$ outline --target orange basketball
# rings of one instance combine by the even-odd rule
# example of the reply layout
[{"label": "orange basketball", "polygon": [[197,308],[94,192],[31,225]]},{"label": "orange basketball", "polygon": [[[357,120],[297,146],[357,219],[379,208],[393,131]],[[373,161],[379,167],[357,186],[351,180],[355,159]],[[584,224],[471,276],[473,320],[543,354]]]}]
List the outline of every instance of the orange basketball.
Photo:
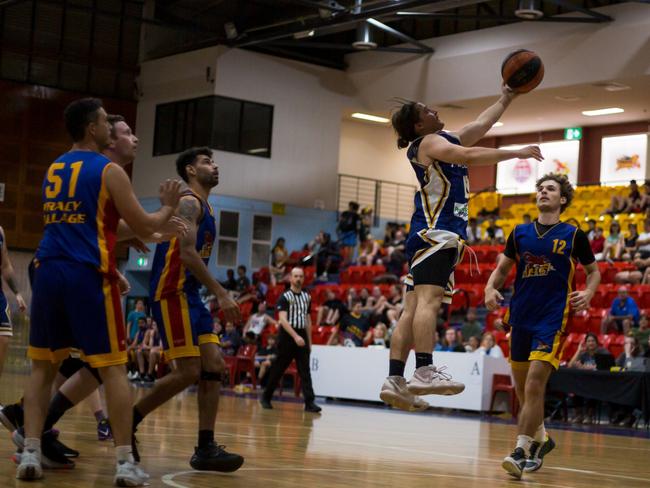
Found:
[{"label": "orange basketball", "polygon": [[526,93],[532,90],[539,85],[543,78],[544,74],[544,67],[541,58],[535,53],[528,50],[522,49],[510,53],[502,63],[501,71],[502,77],[507,86],[517,93]]}]

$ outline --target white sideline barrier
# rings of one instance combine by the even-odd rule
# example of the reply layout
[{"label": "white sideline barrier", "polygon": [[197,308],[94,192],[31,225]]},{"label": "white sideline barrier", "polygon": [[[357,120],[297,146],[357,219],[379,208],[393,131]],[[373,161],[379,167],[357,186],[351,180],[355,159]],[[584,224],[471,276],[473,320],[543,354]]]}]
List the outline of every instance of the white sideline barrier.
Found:
[{"label": "white sideline barrier", "polygon": [[[379,394],[382,385],[388,373],[389,349],[367,348],[355,348],[313,345],[310,362],[314,391],[317,396],[372,401],[380,401]],[[464,383],[467,387],[461,394],[450,396],[430,395],[423,397],[431,406],[479,411],[489,411],[493,374],[511,374],[507,359],[488,357],[475,353],[434,352],[434,365],[439,366],[446,365],[454,380]],[[407,361],[405,375],[407,379],[412,376],[415,364],[414,354],[412,350]]]}]

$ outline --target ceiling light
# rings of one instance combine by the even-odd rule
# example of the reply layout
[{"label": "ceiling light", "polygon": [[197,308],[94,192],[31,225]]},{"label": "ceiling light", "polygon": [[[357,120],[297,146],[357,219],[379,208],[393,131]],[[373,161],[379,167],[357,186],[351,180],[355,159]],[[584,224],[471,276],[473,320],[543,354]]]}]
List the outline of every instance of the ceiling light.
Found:
[{"label": "ceiling light", "polygon": [[514,12],[515,16],[527,20],[535,20],[540,19],[544,15],[542,10],[540,8],[540,0],[519,0],[518,4],[518,8]]},{"label": "ceiling light", "polygon": [[293,35],[294,39],[301,39],[313,37],[315,35],[315,31],[316,30],[312,29],[311,30],[298,32]]},{"label": "ceiling light", "polygon": [[499,122],[495,122],[492,126],[494,128],[498,127],[502,127],[504,124],[502,122],[498,121]]},{"label": "ceiling light", "polygon": [[268,148],[264,148],[266,147],[262,148],[257,148],[251,149],[247,151],[250,154],[256,154],[268,152]]},{"label": "ceiling light", "polygon": [[364,120],[381,123],[387,123],[391,121],[387,118],[382,117],[363,113],[356,112],[351,115],[351,117],[358,119]]},{"label": "ceiling light", "polygon": [[573,95],[562,96],[558,95],[559,96],[555,96],[555,99],[566,102],[572,102],[577,101],[581,99],[581,97]]},{"label": "ceiling light", "polygon": [[582,114],[586,116],[596,116],[613,114],[622,113],[624,112],[624,109],[616,107],[612,107],[614,108],[608,108],[592,110],[582,111]]}]

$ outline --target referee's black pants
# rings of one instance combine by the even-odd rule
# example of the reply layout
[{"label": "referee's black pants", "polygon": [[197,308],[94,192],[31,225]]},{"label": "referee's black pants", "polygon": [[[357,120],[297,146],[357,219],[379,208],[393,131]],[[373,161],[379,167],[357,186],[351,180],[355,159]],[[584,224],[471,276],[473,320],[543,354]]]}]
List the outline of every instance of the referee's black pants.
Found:
[{"label": "referee's black pants", "polygon": [[265,400],[271,401],[274,392],[291,362],[295,359],[298,373],[301,380],[302,391],[305,404],[309,404],[314,402],[315,396],[313,391],[310,370],[310,353],[309,344],[305,330],[295,330],[305,341],[305,346],[299,347],[293,338],[283,331],[281,331],[278,342],[278,351],[277,356],[271,367],[268,382],[263,394]]}]

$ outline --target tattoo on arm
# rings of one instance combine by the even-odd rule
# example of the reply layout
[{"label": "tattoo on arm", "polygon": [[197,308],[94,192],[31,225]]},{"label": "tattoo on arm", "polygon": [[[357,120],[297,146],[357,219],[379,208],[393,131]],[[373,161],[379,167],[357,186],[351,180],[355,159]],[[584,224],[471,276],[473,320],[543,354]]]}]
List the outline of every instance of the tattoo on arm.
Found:
[{"label": "tattoo on arm", "polygon": [[194,224],[197,222],[199,214],[200,209],[195,198],[191,197],[181,198],[177,211],[179,216],[191,223]]}]

